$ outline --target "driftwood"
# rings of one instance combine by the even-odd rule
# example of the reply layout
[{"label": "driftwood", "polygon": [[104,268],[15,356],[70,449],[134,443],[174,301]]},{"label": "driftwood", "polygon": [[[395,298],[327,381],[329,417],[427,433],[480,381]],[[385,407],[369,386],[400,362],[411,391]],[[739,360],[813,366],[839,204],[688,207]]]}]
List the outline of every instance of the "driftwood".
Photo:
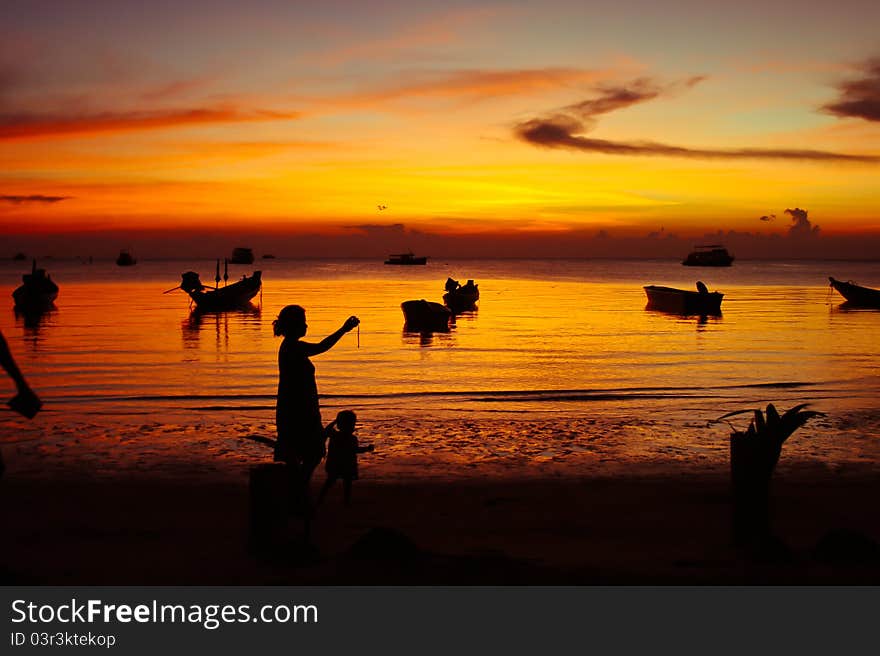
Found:
[{"label": "driftwood", "polygon": [[736,411],[722,416],[716,422],[744,413],[753,413],[753,418],[746,431],[732,431],[730,439],[731,492],[732,496],[732,531],[734,543],[738,545],[764,543],[772,537],[770,522],[770,482],[785,441],[811,417],[824,416],[821,412],[803,410],[808,404],[796,405],[781,416],[771,402],[766,409],[766,416],[760,409]]}]

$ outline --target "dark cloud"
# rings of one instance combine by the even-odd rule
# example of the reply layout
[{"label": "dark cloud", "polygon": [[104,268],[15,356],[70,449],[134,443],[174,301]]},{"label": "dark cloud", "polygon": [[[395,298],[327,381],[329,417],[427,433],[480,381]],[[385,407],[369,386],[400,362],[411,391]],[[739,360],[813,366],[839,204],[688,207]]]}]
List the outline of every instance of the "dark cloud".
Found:
[{"label": "dark cloud", "polygon": [[769,215],[765,215],[760,217],[759,220],[761,221],[768,222],[773,220],[776,218],[775,214],[771,214]]},{"label": "dark cloud", "polygon": [[584,118],[588,118],[607,113],[653,99],[660,95],[663,90],[658,86],[647,79],[640,79],[635,81],[628,86],[600,86],[596,89],[602,93],[599,97],[583,101],[567,107],[563,110]]},{"label": "dark cloud", "polygon": [[56,196],[38,195],[0,195],[0,201],[16,204],[29,203],[55,203],[72,198],[69,196]]},{"label": "dark cloud", "polygon": [[792,224],[789,228],[788,232],[788,236],[794,238],[814,237],[819,235],[821,228],[817,225],[812,225],[808,218],[808,211],[798,208],[786,209],[784,213],[790,215],[792,220]]},{"label": "dark cloud", "polygon": [[839,85],[840,97],[836,102],[827,104],[822,108],[827,112],[840,117],[856,117],[871,121],[880,121],[880,58],[869,60],[864,64],[861,77],[844,82]]},{"label": "dark cloud", "polygon": [[594,127],[597,116],[645,102],[684,88],[691,88],[705,78],[693,77],[679,83],[662,87],[646,79],[640,79],[627,86],[598,87],[599,97],[568,106],[553,115],[524,121],[515,126],[515,135],[532,145],[549,148],[560,148],[614,155],[645,156],[660,156],[705,159],[767,159],[858,162],[873,163],[880,162],[880,157],[806,149],[756,148],[723,149],[717,148],[692,148],[645,140],[635,141],[615,141],[581,136]]}]

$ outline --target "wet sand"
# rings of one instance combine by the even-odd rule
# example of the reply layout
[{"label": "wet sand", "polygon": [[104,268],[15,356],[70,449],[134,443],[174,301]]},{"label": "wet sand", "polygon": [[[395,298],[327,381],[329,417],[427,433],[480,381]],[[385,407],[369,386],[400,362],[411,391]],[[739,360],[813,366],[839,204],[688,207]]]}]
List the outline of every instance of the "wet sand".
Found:
[{"label": "wet sand", "polygon": [[[0,567],[4,584],[234,584],[756,584],[880,584],[880,555],[857,544],[861,539],[870,547],[880,540],[880,507],[877,503],[878,478],[869,468],[830,469],[818,464],[781,463],[773,484],[774,532],[789,547],[786,553],[756,553],[731,546],[728,472],[716,469],[700,474],[645,467],[626,475],[442,481],[361,480],[355,483],[352,507],[343,508],[341,485],[332,490],[314,520],[311,549],[301,546],[301,520],[290,518],[278,547],[258,555],[248,549],[249,492],[246,469],[221,477],[62,478],[39,479],[8,476],[0,482],[0,523],[3,527]],[[816,548],[825,534],[841,528],[855,533],[857,543],[829,551]],[[320,470],[314,480],[315,491],[324,478]]]}]

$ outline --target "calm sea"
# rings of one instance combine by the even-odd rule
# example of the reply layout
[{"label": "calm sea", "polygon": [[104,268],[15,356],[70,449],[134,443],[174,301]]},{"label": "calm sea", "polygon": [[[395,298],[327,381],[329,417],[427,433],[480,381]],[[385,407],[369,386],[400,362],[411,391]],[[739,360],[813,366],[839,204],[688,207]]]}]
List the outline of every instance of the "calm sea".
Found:
[{"label": "calm sea", "polygon": [[[285,304],[296,303],[306,307],[310,340],[318,341],[355,313],[363,322],[331,351],[314,359],[326,422],[342,407],[358,411],[362,442],[375,442],[377,452],[363,457],[362,468],[372,476],[572,475],[645,465],[661,467],[724,467],[729,426],[706,423],[728,411],[773,403],[783,409],[803,401],[828,414],[795,434],[785,446],[785,460],[812,460],[834,468],[880,464],[880,368],[878,364],[880,311],[848,310],[827,285],[828,275],[880,288],[880,263],[738,261],[730,269],[692,269],[673,261],[429,261],[428,266],[392,267],[377,261],[302,261],[277,259],[230,267],[231,281],[262,268],[265,287],[251,312],[193,315],[184,292],[162,293],[177,284],[183,271],[196,270],[206,282],[214,279],[214,261],[144,261],[124,269],[111,262],[40,261],[60,286],[56,309],[36,319],[14,315],[11,295],[28,263],[0,262],[0,298],[7,299],[0,324],[23,371],[46,405],[32,423],[4,410],[0,415],[3,447],[9,467],[23,475],[54,475],[68,470],[93,475],[241,472],[248,464],[270,457],[269,449],[252,438],[273,435],[278,340],[272,334],[271,322]],[[447,276],[480,284],[479,310],[458,317],[449,333],[405,333],[400,303],[410,298],[440,301]],[[697,279],[725,295],[720,318],[681,317],[646,310],[646,283],[693,288]]]}]

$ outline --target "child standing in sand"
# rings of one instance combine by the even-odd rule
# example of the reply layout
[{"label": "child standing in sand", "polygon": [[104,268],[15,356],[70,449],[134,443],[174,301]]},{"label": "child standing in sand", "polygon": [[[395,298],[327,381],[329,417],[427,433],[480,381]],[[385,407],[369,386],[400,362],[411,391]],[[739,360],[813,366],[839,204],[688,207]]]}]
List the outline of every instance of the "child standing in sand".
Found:
[{"label": "child standing in sand", "polygon": [[343,410],[338,413],[336,420],[330,423],[325,430],[325,437],[329,440],[326,466],[327,478],[318,498],[319,504],[338,478],[343,480],[344,502],[346,506],[350,505],[352,481],[358,478],[357,454],[374,451],[374,445],[359,446],[358,437],[354,434],[357,419],[356,414],[350,410]]}]

